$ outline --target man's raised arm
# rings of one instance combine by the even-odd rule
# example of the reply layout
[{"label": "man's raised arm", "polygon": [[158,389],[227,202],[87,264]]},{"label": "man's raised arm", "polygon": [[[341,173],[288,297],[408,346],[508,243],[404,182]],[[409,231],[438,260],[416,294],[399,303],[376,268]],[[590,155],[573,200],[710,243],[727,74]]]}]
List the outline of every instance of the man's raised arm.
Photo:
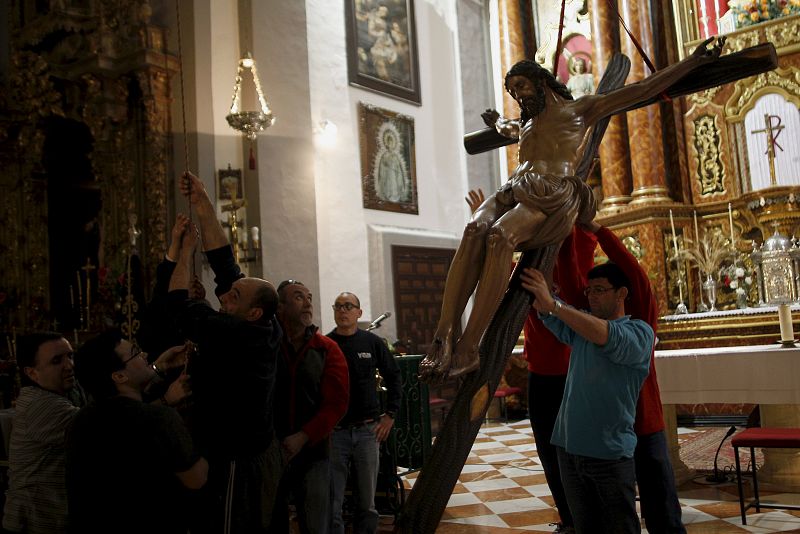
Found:
[{"label": "man's raised arm", "polygon": [[197,221],[201,231],[203,250],[207,251],[217,249],[228,245],[228,240],[224,230],[216,215],[214,207],[201,180],[193,174],[186,172],[180,179],[181,192],[188,197],[189,201],[197,216]]}]

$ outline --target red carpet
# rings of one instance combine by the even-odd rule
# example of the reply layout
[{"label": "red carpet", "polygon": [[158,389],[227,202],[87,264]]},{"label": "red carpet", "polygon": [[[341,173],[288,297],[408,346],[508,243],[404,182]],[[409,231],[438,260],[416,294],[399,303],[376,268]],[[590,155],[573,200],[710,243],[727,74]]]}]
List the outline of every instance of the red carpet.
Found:
[{"label": "red carpet", "polygon": [[[703,471],[713,471],[714,457],[718,446],[730,427],[703,427],[701,428],[693,428],[696,432],[684,434],[679,434],[680,452],[680,457],[688,467]],[[725,440],[719,455],[718,464],[719,469],[728,472],[735,472],[734,452],[731,443],[731,436]],[[743,470],[749,470],[749,463],[750,459],[749,450],[740,450],[740,458]],[[763,464],[763,455],[760,449],[756,449],[756,461],[757,465]]]}]

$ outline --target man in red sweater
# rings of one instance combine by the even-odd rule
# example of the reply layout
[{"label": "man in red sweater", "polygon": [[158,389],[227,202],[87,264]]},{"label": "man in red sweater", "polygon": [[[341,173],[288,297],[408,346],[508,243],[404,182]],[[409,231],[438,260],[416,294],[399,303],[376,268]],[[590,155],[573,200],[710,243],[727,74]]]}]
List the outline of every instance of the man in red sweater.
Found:
[{"label": "man in red sweater", "polygon": [[[638,439],[634,457],[642,511],[648,531],[652,533],[685,533],[664,431],[665,428],[653,352],[651,356],[650,371],[640,391],[634,428]],[[569,347],[559,344],[539,320],[533,309],[525,325],[525,351],[529,364],[529,410],[538,452],[561,519],[556,532],[571,532],[572,521],[560,481],[557,464],[549,440],[561,401],[568,364]],[[587,308],[586,298],[580,291],[585,285],[585,274],[591,266],[595,239],[609,259],[622,269],[631,282],[631,297],[625,305],[626,312],[636,319],[641,319],[657,330],[658,309],[647,274],[614,233],[593,221],[587,226],[576,229],[560,250],[554,281],[559,285],[560,297],[575,307]],[[547,446],[540,445],[546,440]]]},{"label": "man in red sweater", "polygon": [[277,316],[284,333],[277,371],[274,400],[275,432],[281,443],[284,461],[288,463],[281,479],[270,532],[277,533],[289,532],[288,515],[288,494],[293,493],[301,534],[327,534],[331,522],[330,459],[330,438],[335,426],[347,411],[349,399],[349,375],[345,357],[336,342],[321,334],[312,322],[313,306],[311,293],[305,285],[295,280],[286,280],[277,287],[279,299]]}]

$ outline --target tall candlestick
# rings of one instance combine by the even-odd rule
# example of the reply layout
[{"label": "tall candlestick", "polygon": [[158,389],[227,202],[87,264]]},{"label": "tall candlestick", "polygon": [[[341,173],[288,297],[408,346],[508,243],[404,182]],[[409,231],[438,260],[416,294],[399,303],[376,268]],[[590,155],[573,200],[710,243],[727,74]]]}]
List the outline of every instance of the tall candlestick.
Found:
[{"label": "tall candlestick", "polygon": [[733,223],[732,210],[732,204],[730,203],[728,205],[729,219],[730,231],[731,245],[735,250],[734,231]]}]

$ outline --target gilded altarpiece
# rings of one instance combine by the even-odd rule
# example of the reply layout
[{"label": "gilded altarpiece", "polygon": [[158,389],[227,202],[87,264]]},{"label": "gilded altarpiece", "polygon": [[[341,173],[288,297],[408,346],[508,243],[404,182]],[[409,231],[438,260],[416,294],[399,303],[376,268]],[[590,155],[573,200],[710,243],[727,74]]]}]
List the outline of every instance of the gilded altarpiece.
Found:
[{"label": "gilded altarpiece", "polygon": [[[135,239],[136,270],[134,292],[141,302],[154,280],[155,268],[164,253],[171,146],[170,121],[170,77],[177,69],[177,59],[166,52],[166,29],[150,23],[153,10],[148,1],[59,1],[48,2],[12,1],[10,10],[11,60],[7,92],[0,94],[0,245],[0,330],[43,328],[96,330],[120,318],[121,297],[127,290],[128,259]],[[93,221],[92,265],[83,274],[92,278],[91,300],[76,298],[76,285],[85,292],[91,290],[75,278],[74,265],[66,265],[53,255],[53,250],[79,247],[80,236],[74,236],[75,242],[57,243],[62,237],[51,218],[51,214],[82,210],[83,204],[70,205],[71,197],[60,197],[53,177],[81,175],[78,190],[87,197],[97,197],[97,214]],[[73,142],[76,135],[86,153],[61,155],[58,144]],[[92,305],[86,314],[90,320],[75,318],[72,312],[83,303]],[[62,169],[63,162],[85,162],[85,169]]]}]

